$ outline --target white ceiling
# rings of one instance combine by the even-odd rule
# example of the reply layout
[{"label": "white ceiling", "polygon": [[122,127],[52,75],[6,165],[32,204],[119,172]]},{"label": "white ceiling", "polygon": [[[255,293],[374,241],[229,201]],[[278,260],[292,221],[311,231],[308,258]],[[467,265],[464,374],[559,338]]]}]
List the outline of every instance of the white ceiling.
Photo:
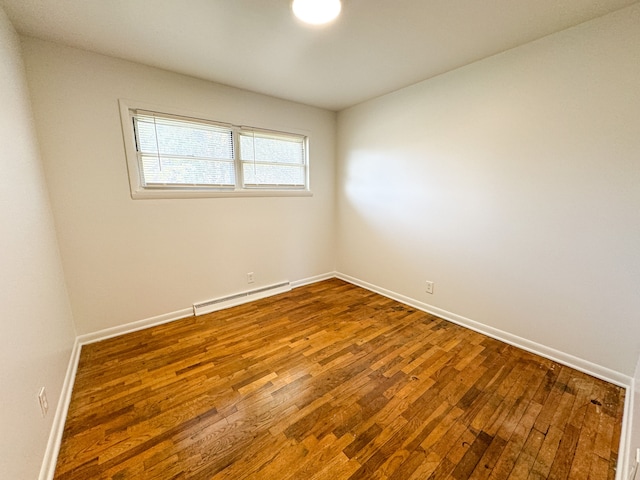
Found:
[{"label": "white ceiling", "polygon": [[293,18],[289,0],[0,0],[0,4],[20,33],[213,81],[333,110],[338,110],[406,86],[630,5],[638,0],[343,0],[343,13],[337,21],[326,27],[308,27]]}]

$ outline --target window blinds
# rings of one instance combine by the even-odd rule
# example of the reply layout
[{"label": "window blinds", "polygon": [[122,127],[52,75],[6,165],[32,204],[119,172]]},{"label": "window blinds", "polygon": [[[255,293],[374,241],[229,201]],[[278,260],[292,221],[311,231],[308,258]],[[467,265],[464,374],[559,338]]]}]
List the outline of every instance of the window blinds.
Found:
[{"label": "window blinds", "polygon": [[244,185],[248,187],[304,187],[306,178],[305,149],[305,139],[301,136],[287,135],[244,129],[240,133],[240,144],[241,160]]},{"label": "window blinds", "polygon": [[234,148],[232,128],[222,125],[150,112],[136,111],[133,116],[138,160],[144,186],[208,186],[231,187],[235,186]]}]

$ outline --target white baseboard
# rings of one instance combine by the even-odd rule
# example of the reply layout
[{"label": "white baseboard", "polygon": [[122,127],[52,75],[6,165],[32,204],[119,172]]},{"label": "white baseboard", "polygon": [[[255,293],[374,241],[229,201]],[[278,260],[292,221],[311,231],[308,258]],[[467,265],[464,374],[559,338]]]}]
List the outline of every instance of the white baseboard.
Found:
[{"label": "white baseboard", "polygon": [[628,388],[631,384],[632,378],[621,373],[549,347],[526,339],[436,307],[344,274],[337,272],[336,277],[353,284],[411,306],[417,309],[434,315],[451,322],[470,329],[530,352],[552,360],[621,387]]},{"label": "white baseboard", "polygon": [[[74,342],[60,396],[56,410],[39,475],[39,480],[52,480],[54,475],[66,419],[70,403],[82,346],[140,330],[182,319],[193,315],[193,306],[176,311],[121,325],[77,336]],[[335,272],[328,273],[291,282],[291,289],[336,277]],[[257,298],[253,297],[244,302],[253,301]]]},{"label": "white baseboard", "polygon": [[81,346],[84,345],[97,342],[121,335],[137,331],[167,323],[194,315],[191,307],[176,311],[121,325],[78,336]]},{"label": "white baseboard", "polygon": [[[176,311],[125,324],[77,336],[80,346],[104,340],[121,335],[163,324],[191,316],[193,316],[193,306]],[[336,277],[336,272],[329,272],[327,273],[291,282],[291,288],[296,288]],[[224,306],[228,308],[257,300],[258,296],[251,296]],[[280,291],[269,292],[273,295],[280,293]],[[263,298],[271,295],[266,295],[258,298]]]},{"label": "white baseboard", "polygon": [[337,277],[337,273],[334,271],[304,279],[291,282],[291,287],[296,288],[307,285],[330,279]]},{"label": "white baseboard", "polygon": [[621,373],[549,347],[500,330],[397,293],[336,271],[336,277],[348,282],[441,318],[530,352],[552,360],[618,386],[625,388],[625,402],[622,422],[621,435],[615,480],[627,480],[630,471],[631,449],[630,443],[632,427],[634,388],[634,379]]},{"label": "white baseboard", "polygon": [[81,345],[77,338],[76,339],[72,349],[63,383],[54,418],[45,451],[44,457],[39,476],[39,480],[52,480],[54,476],[57,459],[59,452],[66,419],[69,407],[80,355]]},{"label": "white baseboard", "polygon": [[[616,480],[625,480],[628,470],[633,400],[633,378],[585,360],[455,314],[380,287],[339,272],[330,272],[323,274],[291,282],[291,289],[334,278],[340,279],[431,314],[530,352],[552,360],[613,384],[626,388],[626,392],[618,466]],[[73,347],[55,415],[40,474],[38,480],[52,480],[54,474],[63,432],[82,346],[88,344],[188,317],[193,315],[193,307],[173,312],[78,336]],[[252,298],[243,303],[255,300]]]},{"label": "white baseboard", "polygon": [[193,315],[193,310],[190,308],[150,318],[87,334],[77,336],[71,353],[52,427],[47,444],[38,480],[52,480],[54,475],[67,415],[71,399],[82,346],[124,334],[187,317]]},{"label": "white baseboard", "polygon": [[632,377],[631,383],[626,390],[623,416],[621,430],[621,435],[617,468],[616,473],[616,480],[623,480],[628,479],[631,469],[631,461],[635,458],[632,454],[632,447],[631,443],[633,419],[633,411],[635,391],[635,381]]}]

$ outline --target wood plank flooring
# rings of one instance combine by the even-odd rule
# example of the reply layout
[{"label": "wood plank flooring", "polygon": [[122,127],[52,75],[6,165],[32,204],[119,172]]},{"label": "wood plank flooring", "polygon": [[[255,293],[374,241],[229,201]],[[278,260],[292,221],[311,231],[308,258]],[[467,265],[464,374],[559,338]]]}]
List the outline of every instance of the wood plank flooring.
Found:
[{"label": "wood plank flooring", "polygon": [[334,279],[293,290],[289,293],[204,316],[189,318],[83,347],[55,476],[57,480],[88,479],[306,479],[384,479],[397,480],[420,479],[614,479],[625,390],[341,281]]}]

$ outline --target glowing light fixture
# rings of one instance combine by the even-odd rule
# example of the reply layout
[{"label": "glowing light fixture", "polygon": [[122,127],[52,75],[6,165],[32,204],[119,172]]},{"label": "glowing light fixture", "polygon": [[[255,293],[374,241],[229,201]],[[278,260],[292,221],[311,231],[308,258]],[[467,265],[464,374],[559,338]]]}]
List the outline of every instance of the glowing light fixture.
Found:
[{"label": "glowing light fixture", "polygon": [[304,22],[316,25],[325,24],[335,19],[340,14],[341,8],[341,0],[293,0],[292,7],[294,13],[298,18]]}]

